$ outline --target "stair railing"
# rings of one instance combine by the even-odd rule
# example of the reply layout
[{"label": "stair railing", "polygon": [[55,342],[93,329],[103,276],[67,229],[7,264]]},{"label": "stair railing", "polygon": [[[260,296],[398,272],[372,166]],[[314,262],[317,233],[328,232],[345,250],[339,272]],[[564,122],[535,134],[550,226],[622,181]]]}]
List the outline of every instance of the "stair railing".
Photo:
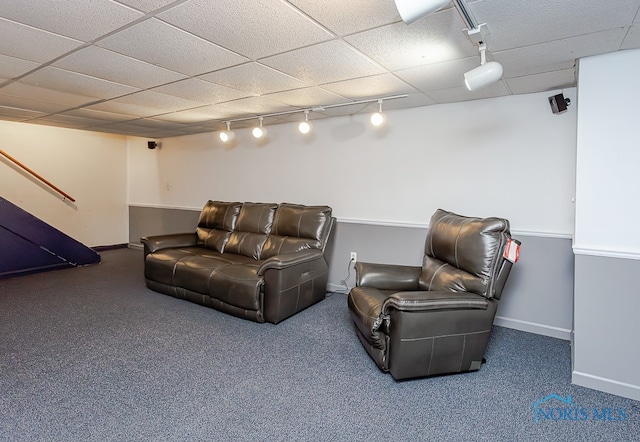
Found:
[{"label": "stair railing", "polygon": [[63,196],[63,200],[67,199],[71,201],[71,202],[75,202],[75,199],[41,176],[22,163],[11,156],[2,150],[0,150],[0,154],[2,155],[14,163],[51,188]]}]

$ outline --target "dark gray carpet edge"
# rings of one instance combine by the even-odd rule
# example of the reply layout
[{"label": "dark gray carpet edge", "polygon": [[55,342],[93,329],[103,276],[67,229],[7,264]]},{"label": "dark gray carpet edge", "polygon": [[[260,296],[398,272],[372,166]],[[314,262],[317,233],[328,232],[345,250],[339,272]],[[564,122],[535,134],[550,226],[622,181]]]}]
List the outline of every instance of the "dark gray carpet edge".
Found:
[{"label": "dark gray carpet edge", "polygon": [[[0,441],[153,441],[176,440],[363,441],[367,440],[492,441],[625,441],[640,440],[640,402],[572,385],[569,342],[495,326],[484,364],[478,372],[399,382],[378,370],[356,338],[343,294],[335,294],[280,324],[259,324],[235,318],[214,310],[148,290],[144,285],[141,250],[119,249],[102,252],[102,264],[0,280]],[[547,417],[535,413],[534,403],[554,394],[571,400],[572,406],[554,398],[545,402]]]}]

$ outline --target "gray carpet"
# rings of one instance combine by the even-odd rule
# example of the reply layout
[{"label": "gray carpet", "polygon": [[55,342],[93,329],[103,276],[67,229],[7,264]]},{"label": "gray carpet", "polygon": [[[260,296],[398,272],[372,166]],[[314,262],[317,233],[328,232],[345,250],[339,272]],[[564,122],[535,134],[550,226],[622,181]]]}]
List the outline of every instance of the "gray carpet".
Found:
[{"label": "gray carpet", "polygon": [[[121,249],[102,252],[102,264],[0,280],[0,440],[23,441],[106,441],[213,440],[326,441],[403,440],[464,441],[603,440],[640,441],[640,402],[570,385],[570,343],[495,326],[485,363],[479,372],[399,382],[379,371],[356,339],[348,314],[345,294],[336,294],[278,325],[253,323],[146,289],[142,274],[142,251]],[[571,395],[571,407],[554,398],[546,402],[548,415],[535,422],[534,403],[554,393],[563,398]]]}]

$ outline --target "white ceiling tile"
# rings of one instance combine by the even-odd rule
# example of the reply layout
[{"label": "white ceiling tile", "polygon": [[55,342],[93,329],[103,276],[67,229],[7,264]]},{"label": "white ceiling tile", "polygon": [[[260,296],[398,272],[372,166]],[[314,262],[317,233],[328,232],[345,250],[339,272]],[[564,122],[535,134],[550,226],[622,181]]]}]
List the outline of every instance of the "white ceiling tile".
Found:
[{"label": "white ceiling tile", "polygon": [[471,43],[466,34],[462,31],[465,27],[464,23],[460,18],[455,9],[449,8],[430,15],[408,26],[402,22],[353,35],[345,38],[346,41],[385,67],[394,70],[412,67],[468,57],[478,53],[477,46]]},{"label": "white ceiling tile", "polygon": [[621,49],[631,49],[640,47],[640,26],[636,25],[629,28],[627,33],[621,46]]},{"label": "white ceiling tile", "polygon": [[424,91],[441,90],[455,87],[464,86],[464,73],[480,65],[480,57],[472,57],[465,59],[416,67],[395,72],[396,75],[419,90]]},{"label": "white ceiling tile", "polygon": [[151,89],[153,91],[175,96],[203,103],[213,104],[251,96],[251,94],[196,78],[191,78],[184,80],[161,86]]},{"label": "white ceiling tile", "polygon": [[383,73],[385,70],[342,41],[336,40],[303,48],[261,60],[264,64],[313,85],[317,85],[335,82],[356,77],[361,77]]},{"label": "white ceiling tile", "polygon": [[54,122],[63,127],[81,128],[85,128],[95,126],[100,126],[105,124],[104,120],[99,119],[95,119],[82,117],[66,114],[58,114],[54,115],[49,115],[38,119],[43,122]]},{"label": "white ceiling tile", "polygon": [[207,122],[211,120],[224,119],[229,119],[243,115],[241,112],[222,108],[216,105],[209,105],[196,108],[168,113],[154,117],[157,120],[180,123],[193,124]]},{"label": "white ceiling tile", "polygon": [[[323,109],[316,112],[327,117],[335,117],[346,116],[364,113],[370,113],[377,112],[379,108],[378,102],[370,102],[366,103],[361,103],[342,106]],[[314,114],[316,113],[314,110]]]},{"label": "white ceiling tile", "polygon": [[263,65],[255,62],[221,70],[210,74],[200,76],[201,79],[231,88],[256,95],[260,95],[308,86],[308,84],[302,81]]},{"label": "white ceiling tile", "polygon": [[100,41],[96,45],[106,48],[125,55],[143,60],[154,65],[189,75],[196,75],[213,71],[246,62],[248,59],[194,35],[155,19],[149,19]]},{"label": "white ceiling tile", "polygon": [[548,90],[556,90],[575,86],[575,70],[574,68],[536,74],[506,79],[505,81],[508,85],[512,93],[517,94],[522,94],[533,93]]},{"label": "white ceiling tile", "polygon": [[[6,79],[11,79],[19,76],[36,68],[38,65],[37,63],[13,57],[2,55],[0,53],[0,77]],[[3,82],[0,78],[0,84]]]},{"label": "white ceiling tile", "polygon": [[[48,61],[81,46],[82,42],[54,34],[0,18],[0,54],[31,61],[42,62]],[[25,8],[23,2],[14,2],[27,10],[31,10],[31,8]]]},{"label": "white ceiling tile", "polygon": [[262,97],[250,97],[226,102],[220,105],[223,108],[230,109],[248,114],[264,114],[294,110],[291,106]]},{"label": "white ceiling tile", "polygon": [[617,50],[621,43],[624,34],[622,28],[582,35],[575,37],[552,41],[504,51],[492,52],[493,60],[500,62],[504,68],[504,76],[512,77],[570,68],[574,66],[577,58],[609,52]]},{"label": "white ceiling tile", "polygon": [[401,19],[393,1],[351,0],[347,1],[341,0],[290,0],[291,3],[333,32],[339,35],[346,35],[400,21]]},{"label": "white ceiling tile", "polygon": [[428,95],[439,103],[448,103],[464,101],[470,101],[479,99],[499,97],[509,95],[509,92],[502,80],[481,89],[473,92],[469,91],[465,86],[435,91],[430,91]]},{"label": "white ceiling tile", "polygon": [[159,115],[165,113],[194,108],[202,106],[202,103],[173,96],[150,91],[142,91],[129,95],[125,96],[103,103],[106,106],[92,106],[94,109],[119,112],[115,110],[108,109],[108,103],[115,103],[123,105],[125,110],[127,106],[138,107],[149,110],[143,110],[146,116]]},{"label": "white ceiling tile", "polygon": [[32,118],[36,118],[40,116],[46,115],[45,113],[19,108],[4,106],[0,105],[0,114],[3,120],[7,119],[11,121],[21,121],[28,120]]},{"label": "white ceiling tile", "polygon": [[1,95],[6,89],[0,89],[0,106],[13,107],[23,109],[28,109],[40,113],[49,114],[63,111],[69,108],[69,106],[61,103],[56,103],[40,101],[17,96]]},{"label": "white ceiling tile", "polygon": [[202,0],[192,0],[158,15],[161,19],[193,33],[237,53],[255,60],[267,56],[323,41],[332,38],[331,34],[284,1],[266,0],[236,0],[229,2]]},{"label": "white ceiling tile", "polygon": [[335,104],[349,101],[344,97],[319,87],[310,87],[280,92],[267,95],[266,97],[285,104],[296,107],[311,107],[321,105]]},{"label": "white ceiling tile", "polygon": [[342,96],[355,100],[377,96],[405,94],[416,92],[416,89],[391,74],[383,74],[366,77],[353,79],[333,83],[325,84],[321,87]]},{"label": "white ceiling tile", "polygon": [[78,93],[71,93],[54,90],[29,84],[22,82],[14,82],[0,89],[0,95],[6,95],[31,100],[38,102],[52,103],[61,106],[66,106],[65,108],[80,106],[97,101],[95,97],[90,97],[84,96]]},{"label": "white ceiling tile", "polygon": [[138,10],[143,11],[147,13],[150,12],[155,11],[168,5],[175,2],[178,3],[182,3],[175,0],[117,0],[121,3],[129,6]]},{"label": "white ceiling tile", "polygon": [[436,101],[426,95],[422,93],[411,93],[407,97],[390,100],[385,100],[383,104],[383,110],[390,110],[408,108],[414,107],[427,106],[436,104]]},{"label": "white ceiling tile", "polygon": [[74,0],[39,1],[36,6],[20,1],[10,0],[0,0],[0,16],[32,27],[39,28],[57,34],[84,41],[90,41],[100,36],[125,25],[143,16],[140,12],[110,0],[72,1]]},{"label": "white ceiling tile", "polygon": [[[195,133],[220,127],[220,122],[250,116],[250,120],[234,122],[234,128],[255,126],[255,116],[295,109],[296,113],[267,117],[269,124],[299,121],[301,109],[408,92],[408,98],[385,101],[384,110],[559,89],[575,83],[574,63],[577,58],[624,49],[640,49],[640,0],[616,0],[615,5],[599,0],[550,0],[524,1],[502,0],[466,0],[478,23],[488,23],[488,59],[498,61],[505,67],[502,81],[472,94],[462,86],[463,73],[479,65],[479,51],[462,30],[466,25],[452,5],[406,26],[400,19],[392,0],[99,0],[0,0],[0,107],[0,119],[36,119],[41,123],[73,127],[101,120],[110,126],[103,131],[114,133],[174,134]],[[312,118],[373,112],[377,102],[326,109],[324,114],[313,112]],[[137,124],[118,124],[137,119]],[[143,119],[154,118],[148,126]]]},{"label": "white ceiling tile", "polygon": [[100,111],[92,109],[84,108],[74,109],[66,111],[61,113],[63,115],[68,115],[77,117],[81,117],[89,119],[101,120],[103,123],[128,121],[132,119],[132,116],[128,115],[109,112]]},{"label": "white ceiling tile", "polygon": [[52,67],[46,67],[25,77],[21,80],[23,83],[68,93],[78,93],[87,97],[93,97],[103,99],[107,99],[135,92],[139,89],[90,76]]},{"label": "white ceiling tile", "polygon": [[185,78],[185,75],[164,69],[136,59],[124,56],[102,48],[91,46],[75,52],[58,61],[52,65],[67,70],[122,84],[144,89]]},{"label": "white ceiling tile", "polygon": [[638,0],[617,0],[613,2],[598,0],[540,0],[532,1],[493,0],[474,2],[469,6],[479,23],[487,23],[490,33],[487,39],[489,49],[496,51],[530,45],[610,29],[622,27],[628,24],[638,11],[639,4]]}]

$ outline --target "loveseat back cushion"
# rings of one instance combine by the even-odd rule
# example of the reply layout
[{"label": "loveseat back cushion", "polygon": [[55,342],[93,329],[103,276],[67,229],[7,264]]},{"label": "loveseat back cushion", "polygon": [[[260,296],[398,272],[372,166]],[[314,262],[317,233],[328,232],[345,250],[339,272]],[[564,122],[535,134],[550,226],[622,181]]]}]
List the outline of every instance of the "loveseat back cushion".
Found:
[{"label": "loveseat back cushion", "polygon": [[503,251],[510,234],[509,220],[494,217],[486,218],[466,217],[438,209],[431,218],[425,243],[425,254],[419,284],[421,290],[447,290],[459,292],[471,292],[490,298],[494,296],[494,284],[503,260]]},{"label": "loveseat back cushion", "polygon": [[327,206],[308,206],[285,203],[281,203],[276,211],[272,231],[262,251],[261,259],[266,259],[275,255],[296,252],[307,249],[322,249],[327,239],[332,221],[332,209]]},{"label": "loveseat back cushion", "polygon": [[229,238],[231,233],[235,227],[242,204],[239,202],[227,202],[213,201],[209,200],[205,205],[200,214],[196,231],[198,238],[198,244],[208,248],[222,253]]},{"label": "loveseat back cushion", "polygon": [[274,220],[274,215],[278,206],[276,203],[244,203],[239,213],[235,229],[230,236],[226,247],[225,252],[238,254],[248,256],[259,260],[264,245],[270,232],[271,232]]}]

